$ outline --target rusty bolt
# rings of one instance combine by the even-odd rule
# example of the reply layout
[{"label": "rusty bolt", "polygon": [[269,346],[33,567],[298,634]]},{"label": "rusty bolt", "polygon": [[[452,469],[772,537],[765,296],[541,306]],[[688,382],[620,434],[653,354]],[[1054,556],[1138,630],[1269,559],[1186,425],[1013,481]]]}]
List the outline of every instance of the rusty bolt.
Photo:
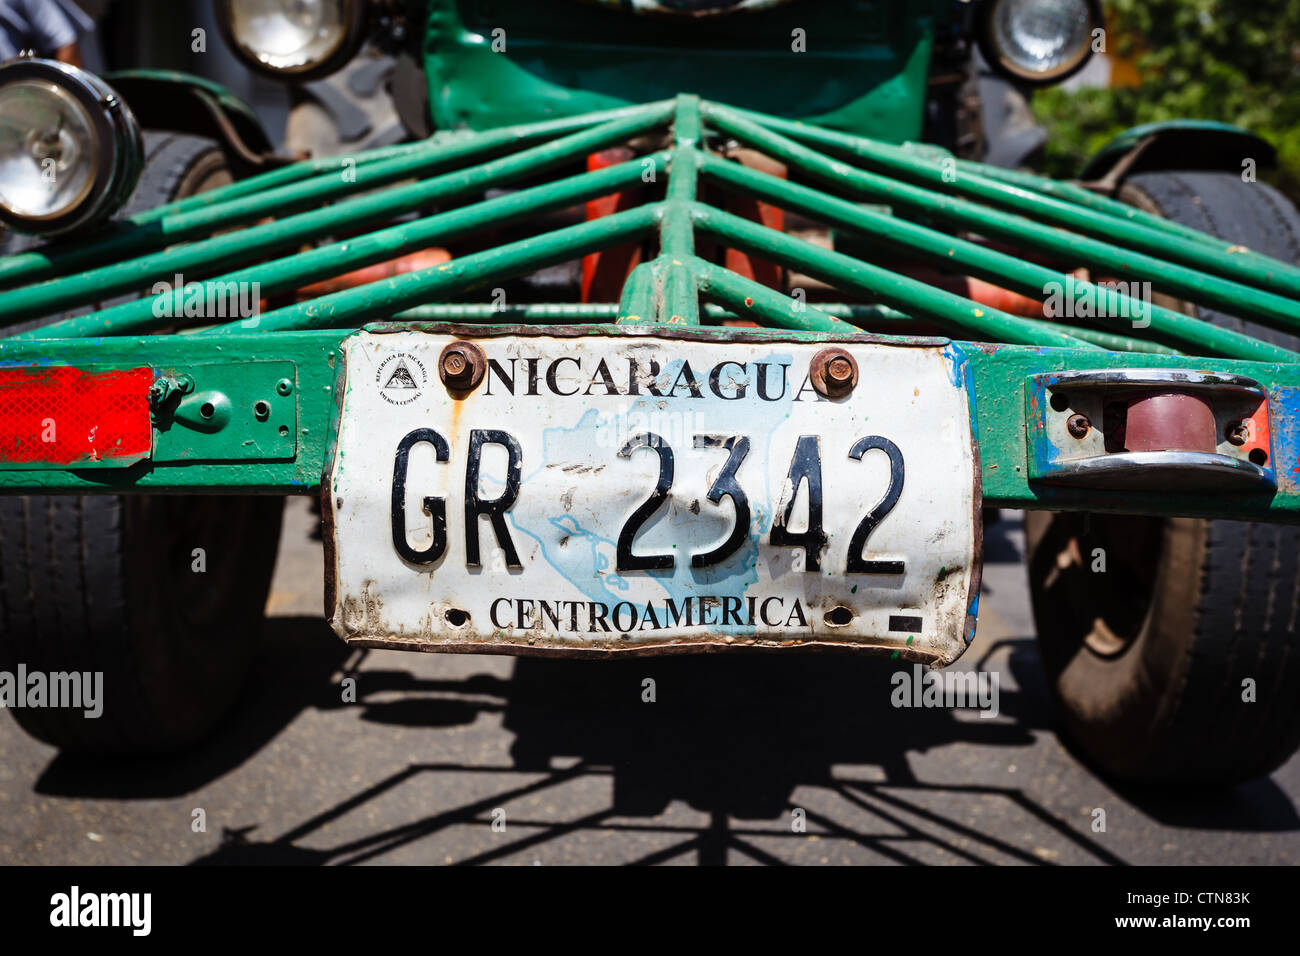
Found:
[{"label": "rusty bolt", "polygon": [[1228,442],[1235,446],[1242,446],[1248,441],[1248,427],[1246,421],[1238,421],[1229,424],[1226,429],[1225,436]]},{"label": "rusty bolt", "polygon": [[438,368],[441,379],[449,390],[458,391],[469,391],[476,387],[483,378],[486,362],[483,352],[479,347],[469,342],[457,341],[446,346],[440,356]]},{"label": "rusty bolt", "polygon": [[1081,414],[1073,414],[1067,421],[1067,429],[1070,435],[1076,439],[1083,439],[1088,433],[1091,427],[1090,420],[1085,416]]},{"label": "rusty bolt", "polygon": [[820,351],[814,356],[810,366],[811,380],[814,388],[823,395],[830,398],[842,397],[850,393],[857,384],[858,370],[855,360],[847,351],[841,348],[828,348]]}]

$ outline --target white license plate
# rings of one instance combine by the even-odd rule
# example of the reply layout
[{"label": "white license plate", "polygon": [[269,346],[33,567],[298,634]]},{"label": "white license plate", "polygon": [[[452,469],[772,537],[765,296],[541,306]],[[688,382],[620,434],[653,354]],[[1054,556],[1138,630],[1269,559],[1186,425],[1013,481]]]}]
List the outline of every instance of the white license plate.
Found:
[{"label": "white license plate", "polygon": [[[951,344],[886,345],[851,337],[832,343],[790,342],[769,334],[704,329],[661,338],[644,331],[617,334],[578,329],[477,333],[465,339],[437,332],[358,333],[345,341],[343,391],[335,451],[324,494],[327,536],[327,604],[335,631],[354,644],[414,649],[538,653],[679,648],[829,646],[893,650],[910,659],[947,663],[959,655],[973,635],[979,576],[979,491],[964,356]],[[454,397],[439,377],[440,352],[455,341],[472,341],[486,356],[486,376],[467,396]],[[846,348],[858,365],[858,384],[846,398],[826,399],[809,383],[812,358],[829,345]]]}]

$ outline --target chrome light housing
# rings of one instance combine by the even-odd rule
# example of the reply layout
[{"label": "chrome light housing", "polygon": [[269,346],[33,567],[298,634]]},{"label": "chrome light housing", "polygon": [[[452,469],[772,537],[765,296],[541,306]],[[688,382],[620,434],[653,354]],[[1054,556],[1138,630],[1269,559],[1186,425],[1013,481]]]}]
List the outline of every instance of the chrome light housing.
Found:
[{"label": "chrome light housing", "polygon": [[1103,20],[1099,0],[984,0],[977,14],[977,33],[981,50],[990,66],[1015,80],[1036,85],[1045,85],[1062,81],[1082,68],[1091,56],[1094,31],[1102,27]]},{"label": "chrome light housing", "polygon": [[91,227],[112,215],[132,195],[143,164],[142,135],[127,104],[101,79],[75,67],[56,61],[19,57],[0,64],[0,219],[20,232],[53,235]]},{"label": "chrome light housing", "polygon": [[224,36],[237,57],[251,68],[266,75],[282,79],[303,80],[317,78],[336,71],[355,55],[365,37],[368,0],[217,0],[217,19]]}]

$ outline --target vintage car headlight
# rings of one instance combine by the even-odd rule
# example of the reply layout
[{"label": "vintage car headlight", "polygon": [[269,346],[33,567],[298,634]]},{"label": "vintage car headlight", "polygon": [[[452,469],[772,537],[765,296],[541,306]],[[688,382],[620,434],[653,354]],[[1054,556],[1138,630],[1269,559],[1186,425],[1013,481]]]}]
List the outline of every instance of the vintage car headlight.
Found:
[{"label": "vintage car headlight", "polygon": [[48,235],[85,228],[105,219],[118,209],[134,189],[142,167],[142,139],[136,120],[123,100],[101,78],[66,64],[36,58],[17,58],[0,65],[0,219],[18,231]]},{"label": "vintage car headlight", "polygon": [[981,49],[990,65],[1013,78],[1030,83],[1045,84],[1059,82],[1082,68],[1091,55],[1094,31],[1102,26],[1102,16],[1098,0],[985,0],[979,12],[978,31]]},{"label": "vintage car headlight", "polygon": [[367,0],[218,0],[218,23],[237,56],[253,69],[283,79],[305,80],[322,76],[339,69],[355,54],[365,36]]}]

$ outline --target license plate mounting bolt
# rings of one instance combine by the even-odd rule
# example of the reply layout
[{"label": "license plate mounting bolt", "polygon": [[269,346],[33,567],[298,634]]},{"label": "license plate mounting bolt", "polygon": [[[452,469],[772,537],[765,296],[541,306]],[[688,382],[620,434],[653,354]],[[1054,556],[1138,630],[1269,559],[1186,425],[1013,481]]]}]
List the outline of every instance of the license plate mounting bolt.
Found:
[{"label": "license plate mounting bolt", "polygon": [[813,387],[820,393],[829,398],[838,398],[849,394],[858,382],[858,366],[851,354],[841,347],[821,349],[813,358],[810,370]]},{"label": "license plate mounting bolt", "polygon": [[438,366],[440,378],[450,391],[467,392],[475,388],[482,379],[486,368],[486,361],[482,350],[475,344],[463,341],[457,341],[449,344],[444,348],[440,356]]}]

